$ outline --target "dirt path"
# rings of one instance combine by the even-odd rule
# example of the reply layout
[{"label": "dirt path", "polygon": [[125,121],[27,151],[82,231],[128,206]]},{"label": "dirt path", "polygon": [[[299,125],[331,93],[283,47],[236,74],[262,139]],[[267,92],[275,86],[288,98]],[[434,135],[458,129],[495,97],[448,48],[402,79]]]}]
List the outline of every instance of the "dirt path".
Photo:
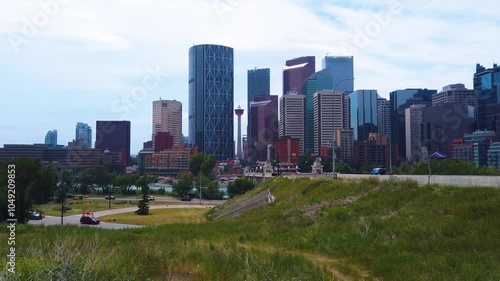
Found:
[{"label": "dirt path", "polygon": [[[320,268],[326,268],[333,276],[335,280],[347,281],[362,280],[371,280],[378,281],[379,279],[375,278],[367,271],[349,263],[345,260],[306,252],[298,250],[294,250],[283,248],[268,246],[249,244],[243,244],[239,243],[238,245],[245,248],[256,250],[268,253],[285,253],[287,254],[301,256],[311,261],[316,266]],[[339,268],[344,268],[344,271],[348,271],[349,275],[340,271]]]}]

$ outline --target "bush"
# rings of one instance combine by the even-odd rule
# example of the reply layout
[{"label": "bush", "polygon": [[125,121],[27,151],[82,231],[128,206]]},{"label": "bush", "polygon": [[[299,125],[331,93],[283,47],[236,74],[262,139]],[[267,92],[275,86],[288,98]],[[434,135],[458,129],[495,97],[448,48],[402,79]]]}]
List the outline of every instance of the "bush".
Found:
[{"label": "bush", "polygon": [[244,179],[236,179],[235,181],[230,183],[227,187],[227,191],[230,197],[235,197],[235,196],[243,194],[256,187],[252,180]]}]

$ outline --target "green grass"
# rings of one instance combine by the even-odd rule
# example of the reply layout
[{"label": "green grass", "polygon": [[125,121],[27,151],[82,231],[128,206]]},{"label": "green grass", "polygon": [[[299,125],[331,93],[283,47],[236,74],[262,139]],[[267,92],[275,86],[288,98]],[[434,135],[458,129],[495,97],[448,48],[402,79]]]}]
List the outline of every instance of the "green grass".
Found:
[{"label": "green grass", "polygon": [[[319,180],[274,178],[257,187],[251,194],[269,188],[277,200],[265,208],[254,210],[236,218],[213,222],[191,223],[174,223],[138,229],[110,230],[82,227],[39,227],[19,225],[17,231],[18,280],[145,280],[145,276],[153,280],[395,280],[500,280],[500,189],[418,186],[414,181],[384,182],[374,178],[360,181],[336,180]],[[0,254],[6,256],[7,247],[0,247]],[[1,232],[0,241],[6,241],[7,233]],[[209,219],[218,210],[210,210],[207,215]]]},{"label": "green grass", "polygon": [[[70,215],[81,214],[84,212],[94,212],[106,210],[109,210],[109,200],[99,200],[85,199],[83,200],[73,200],[69,201],[66,206],[72,208],[65,212],[65,215]],[[46,215],[59,216],[61,211],[61,203],[49,203],[47,204],[37,205],[35,209],[45,212]],[[118,209],[138,206],[137,200],[136,198],[128,200],[111,200],[111,209]],[[181,204],[181,202],[170,202],[150,201],[150,206],[159,205],[172,205]]]},{"label": "green grass", "polygon": [[133,212],[119,214],[99,217],[101,221],[106,221],[110,220],[111,222],[129,224],[134,224],[146,226],[151,226],[164,224],[181,223],[201,223],[206,221],[205,215],[209,209],[198,209],[200,208],[187,209],[181,208],[183,209],[150,209],[149,215],[138,216]]}]

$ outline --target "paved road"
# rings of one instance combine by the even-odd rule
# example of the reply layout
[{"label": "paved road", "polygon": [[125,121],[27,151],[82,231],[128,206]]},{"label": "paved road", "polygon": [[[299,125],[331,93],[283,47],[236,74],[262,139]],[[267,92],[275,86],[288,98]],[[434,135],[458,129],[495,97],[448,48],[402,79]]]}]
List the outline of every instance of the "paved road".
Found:
[{"label": "paved road", "polygon": [[[107,229],[140,228],[144,226],[114,223],[101,221],[100,225],[92,225],[80,224],[80,219],[81,215],[70,215],[63,218],[64,225],[74,225],[86,227],[91,227]],[[34,225],[39,225],[52,226],[61,224],[61,217],[51,216],[47,216],[42,220],[32,220],[28,223]],[[186,204],[184,205],[166,205],[150,206],[150,209],[165,209],[170,208],[174,209],[183,208],[210,208],[214,205],[202,205]],[[98,217],[104,216],[122,213],[132,212],[138,209],[135,207],[130,207],[128,208],[116,209],[94,212],[94,216],[100,218]]]},{"label": "paved road", "polygon": [[[155,197],[155,201],[162,202],[181,202],[187,204],[200,204],[200,200],[195,198],[192,199],[192,201],[181,201],[177,198],[169,197]],[[201,202],[204,205],[220,205],[225,203],[227,201],[223,200],[208,200],[202,199]],[[138,197],[117,196],[115,200],[138,200],[142,198],[137,196]],[[87,199],[98,200],[109,200],[107,199],[103,198],[107,196],[91,196]]]}]

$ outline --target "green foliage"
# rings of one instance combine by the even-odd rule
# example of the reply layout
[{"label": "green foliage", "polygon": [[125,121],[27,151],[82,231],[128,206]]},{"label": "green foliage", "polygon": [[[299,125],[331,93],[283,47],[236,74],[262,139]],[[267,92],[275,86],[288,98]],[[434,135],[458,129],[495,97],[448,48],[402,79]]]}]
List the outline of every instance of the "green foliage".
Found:
[{"label": "green foliage", "polygon": [[119,186],[121,194],[124,195],[129,193],[131,187],[136,184],[139,179],[140,176],[137,174],[125,174],[123,175],[116,175],[113,180],[113,186]]},{"label": "green foliage", "polygon": [[[13,218],[8,216],[8,205],[12,203],[15,205],[15,214],[18,223],[25,223],[29,220],[28,216],[28,212],[32,207],[32,195],[36,194],[42,198],[39,199],[44,200],[44,194],[50,191],[42,191],[42,193],[38,195],[37,189],[41,185],[51,184],[41,180],[41,165],[39,161],[26,158],[15,158],[9,162],[5,162],[0,165],[0,221],[4,221],[9,218]],[[8,183],[9,175],[12,175],[10,179],[12,184],[15,185],[15,202],[13,198],[9,199],[8,196]]]},{"label": "green foliage", "polygon": [[313,164],[313,160],[311,156],[307,155],[299,155],[297,159],[297,164],[299,168],[299,172],[303,173],[307,173],[311,172],[311,165]]},{"label": "green foliage", "polygon": [[[42,204],[48,202],[54,195],[57,183],[57,168],[52,165],[41,166],[40,161],[26,158],[16,158],[11,161],[0,163],[0,221],[5,221],[8,217],[8,204],[15,204],[17,222],[23,223],[28,221],[27,211],[31,210],[31,203]],[[15,201],[11,198],[10,203],[8,196],[8,178],[11,174],[11,184],[15,186]],[[13,165],[8,169],[9,165]]]},{"label": "green foliage", "polygon": [[138,206],[138,210],[135,211],[136,214],[141,215],[148,215],[149,213],[149,200],[148,198],[150,190],[149,185],[152,182],[156,179],[155,177],[145,176],[141,176],[136,180],[136,185],[141,188],[142,193],[142,197],[140,201],[139,199]]},{"label": "green foliage", "polygon": [[203,162],[201,166],[201,171],[207,178],[214,179],[214,175],[213,172],[217,162],[214,155],[212,154],[208,154],[210,155],[205,155]]},{"label": "green foliage", "polygon": [[193,155],[192,155],[189,161],[190,172],[196,177],[201,173],[206,177],[211,179],[215,179],[215,175],[214,175],[213,171],[217,163],[215,156],[212,154],[206,155],[202,153],[198,153]]},{"label": "green foliage", "polygon": [[183,197],[187,196],[189,192],[193,189],[193,182],[194,178],[193,174],[189,173],[186,173],[179,175],[179,178],[177,182],[172,185],[172,191],[176,193],[178,197]]},{"label": "green foliage", "polygon": [[81,172],[77,180],[82,188],[81,193],[87,193],[90,186],[95,186],[98,188],[100,188],[102,193],[109,193],[110,189],[110,186],[113,182],[114,176],[107,167],[103,166],[97,166],[95,167],[87,168]]},{"label": "green foliage", "polygon": [[235,197],[235,196],[243,194],[255,188],[255,184],[251,180],[247,179],[237,179],[233,182],[229,183],[227,187],[227,191],[230,197]]},{"label": "green foliage", "polygon": [[202,194],[203,198],[205,198],[211,200],[221,199],[223,195],[221,191],[219,190],[219,186],[217,181],[209,181],[202,189]]},{"label": "green foliage", "polygon": [[57,166],[51,164],[51,165],[43,165],[39,171],[39,177],[36,183],[37,187],[30,190],[31,196],[35,204],[40,204],[47,203],[54,194],[56,189],[57,183]]},{"label": "green foliage", "polygon": [[189,160],[189,165],[190,171],[194,176],[198,176],[199,172],[200,174],[202,163],[203,165],[204,158],[204,154],[202,153],[197,153],[193,155],[192,155]]}]

